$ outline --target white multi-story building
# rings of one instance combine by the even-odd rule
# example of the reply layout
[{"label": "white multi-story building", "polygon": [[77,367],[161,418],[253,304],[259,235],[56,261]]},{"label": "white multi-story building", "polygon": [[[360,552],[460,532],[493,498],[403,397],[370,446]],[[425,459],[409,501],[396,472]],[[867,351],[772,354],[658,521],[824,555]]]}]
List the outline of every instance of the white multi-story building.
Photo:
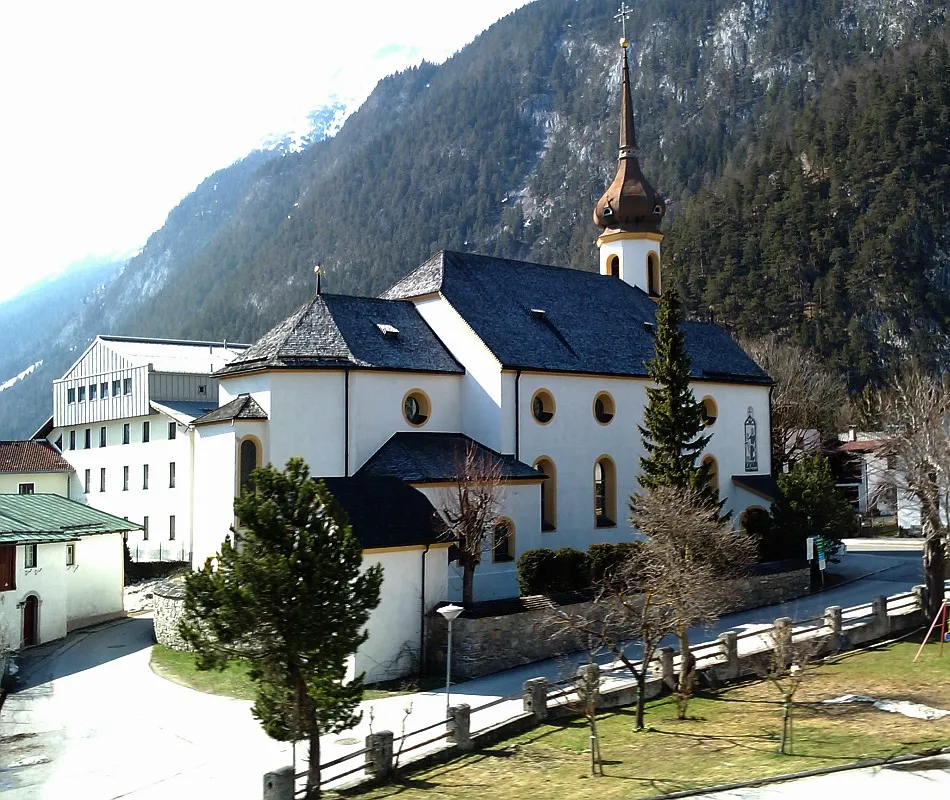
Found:
[{"label": "white multi-story building", "polygon": [[195,495],[193,473],[194,434],[190,422],[218,405],[218,381],[211,375],[242,353],[246,346],[223,343],[99,336],[61,378],[53,382],[53,416],[40,432],[54,442],[74,470],[69,496],[99,509],[142,525],[144,530],[130,533],[128,543],[134,560],[191,560]]}]

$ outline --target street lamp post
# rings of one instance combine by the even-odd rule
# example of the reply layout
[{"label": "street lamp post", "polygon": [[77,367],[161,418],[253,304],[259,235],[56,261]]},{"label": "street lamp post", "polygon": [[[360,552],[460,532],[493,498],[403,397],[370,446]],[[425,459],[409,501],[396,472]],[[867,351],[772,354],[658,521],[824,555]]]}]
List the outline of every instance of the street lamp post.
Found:
[{"label": "street lamp post", "polygon": [[452,604],[437,609],[438,613],[446,619],[448,627],[447,638],[446,669],[446,717],[450,706],[451,667],[452,649],[452,625],[454,620],[464,611],[463,607]]}]

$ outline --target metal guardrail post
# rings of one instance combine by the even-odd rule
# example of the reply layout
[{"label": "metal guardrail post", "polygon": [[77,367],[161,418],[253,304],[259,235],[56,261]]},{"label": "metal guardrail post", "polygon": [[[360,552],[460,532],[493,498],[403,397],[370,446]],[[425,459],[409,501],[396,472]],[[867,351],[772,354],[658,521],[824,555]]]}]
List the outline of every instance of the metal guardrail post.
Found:
[{"label": "metal guardrail post", "polygon": [[391,775],[393,768],[393,741],[394,737],[392,731],[380,731],[380,732],[368,735],[365,740],[366,751],[365,756],[365,771],[368,776],[386,780]]},{"label": "metal guardrail post", "polygon": [[536,721],[543,721],[548,717],[547,696],[549,686],[548,681],[544,678],[535,678],[524,682],[522,695],[523,699],[523,708],[525,712],[533,714]]},{"label": "metal guardrail post", "polygon": [[294,800],[295,790],[295,781],[294,768],[290,765],[274,771],[266,773],[263,778],[263,800]]},{"label": "metal guardrail post", "polygon": [[460,704],[449,708],[447,721],[448,735],[448,742],[455,745],[461,751],[467,751],[473,748],[470,730],[470,718],[471,710],[469,704]]}]

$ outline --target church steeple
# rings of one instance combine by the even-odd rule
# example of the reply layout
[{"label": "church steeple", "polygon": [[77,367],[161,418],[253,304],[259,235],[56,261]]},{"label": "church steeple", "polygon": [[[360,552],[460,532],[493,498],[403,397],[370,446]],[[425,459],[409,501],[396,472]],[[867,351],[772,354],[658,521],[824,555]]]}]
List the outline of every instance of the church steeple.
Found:
[{"label": "church steeple", "polygon": [[621,40],[622,60],[620,141],[618,167],[614,180],[595,206],[593,217],[595,224],[607,231],[648,232],[659,233],[659,227],[666,210],[665,199],[650,184],[643,174],[639,163],[632,103],[627,52],[628,42],[625,38]]},{"label": "church steeple", "polygon": [[650,184],[642,172],[638,156],[627,50],[630,45],[625,35],[625,22],[631,11],[624,1],[616,18],[624,25],[624,36],[620,41],[622,56],[620,132],[618,165],[615,178],[595,206],[592,221],[604,230],[597,241],[600,252],[600,271],[602,275],[618,278],[641,289],[652,297],[659,297],[661,290],[660,248],[663,237],[659,229],[666,210],[665,199]]}]

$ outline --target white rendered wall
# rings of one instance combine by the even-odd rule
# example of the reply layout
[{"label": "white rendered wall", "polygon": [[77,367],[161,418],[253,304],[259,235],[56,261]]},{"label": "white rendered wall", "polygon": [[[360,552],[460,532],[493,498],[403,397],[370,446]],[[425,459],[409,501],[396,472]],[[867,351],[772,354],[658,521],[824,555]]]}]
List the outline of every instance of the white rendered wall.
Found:
[{"label": "white rendered wall", "polygon": [[250,394],[269,416],[271,408],[271,384],[270,380],[272,372],[245,374],[219,379],[218,392],[218,405],[224,405],[234,399],[240,394]]},{"label": "white rendered wall", "polygon": [[461,431],[487,446],[497,450],[503,450],[502,399],[502,376],[500,363],[446,299],[437,297],[414,302],[417,310],[456,358],[467,369],[465,375],[461,377],[461,404],[460,409]]},{"label": "white rendered wall", "polygon": [[344,474],[344,376],[342,371],[306,370],[286,370],[269,373],[270,407],[268,411],[269,460],[281,470],[290,457],[303,457],[315,476],[340,476]]},{"label": "white rendered wall", "polygon": [[234,522],[233,505],[236,483],[236,464],[237,432],[229,421],[216,424],[197,426],[195,430],[195,486],[193,568],[201,568],[207,558],[216,554]]},{"label": "white rendered wall", "polygon": [[[69,630],[79,627],[105,617],[119,614],[123,609],[124,558],[122,534],[115,533],[85,536],[75,544],[75,565],[65,567],[66,603],[66,623]],[[65,551],[62,559],[65,565]]]},{"label": "white rendered wall", "polygon": [[69,497],[69,472],[44,472],[40,473],[0,473],[0,494],[18,494],[20,484],[34,484],[34,492],[38,494],[42,493],[59,495],[65,497]]},{"label": "white rendered wall", "polygon": [[[106,512],[142,525],[148,516],[149,528],[147,541],[142,531],[130,531],[128,541],[134,560],[188,560],[191,547],[192,527],[192,444],[188,429],[176,424],[176,439],[168,440],[168,425],[174,421],[163,413],[106,421],[76,427],[54,429],[48,439],[53,442],[61,435],[63,440],[63,455],[75,470],[73,498]],[[124,423],[130,424],[130,445],[122,444]],[[101,426],[107,429],[107,447],[99,447]],[[175,488],[169,486],[170,462],[175,462]],[[150,424],[149,442],[143,442],[143,423],[147,420]],[[169,539],[171,514],[175,516],[175,541]],[[70,430],[76,430],[76,449],[69,450]],[[106,469],[106,490],[100,492],[100,471]],[[144,489],[144,464],[149,464],[149,489]],[[123,476],[126,465],[129,469],[128,490],[123,490]],[[89,492],[85,493],[85,469],[90,470]],[[90,430],[90,449],[84,447],[86,429]]]},{"label": "white rendered wall", "polygon": [[[540,491],[538,483],[511,483],[502,487],[499,516],[507,518],[513,524],[515,536],[514,559],[510,561],[493,562],[490,542],[486,540],[481,564],[476,569],[473,588],[476,601],[513,597],[519,595],[516,564],[518,557],[526,550],[550,546],[548,535],[540,531]],[[444,487],[416,484],[415,488],[422,492],[440,513],[446,506],[446,494],[452,491]],[[452,601],[462,601],[462,571],[453,562],[448,568],[448,599]]]},{"label": "white rendered wall", "polygon": [[[398,431],[457,432],[461,430],[460,400],[462,375],[419,373],[353,371],[350,375],[349,401],[350,405],[350,447],[349,470],[352,475]],[[422,426],[411,425],[404,416],[404,398],[412,390],[422,390],[430,400],[430,416]]]},{"label": "white rendered wall", "polygon": [[23,631],[23,607],[18,607],[31,593],[38,597],[38,642],[42,643],[65,636],[67,631],[65,570],[66,554],[65,543],[51,543],[37,545],[37,567],[25,569],[25,546],[16,546],[16,590],[0,592],[0,635],[12,638],[13,647],[20,648]]},{"label": "white rendered wall", "polygon": [[397,678],[411,673],[417,666],[422,633],[422,558],[426,558],[426,590],[425,603],[427,612],[446,599],[446,581],[447,545],[430,548],[427,555],[424,547],[384,551],[369,551],[364,556],[364,570],[377,563],[383,566],[383,579],[380,604],[373,612],[367,625],[369,637],[356,653],[353,665],[355,673],[366,672],[366,682],[377,682]]},{"label": "white rendered wall", "polygon": [[[655,253],[658,264],[662,265],[661,258],[660,242],[650,238],[624,238],[607,241],[600,245],[600,275],[609,275],[607,262],[610,257],[616,255],[619,259],[620,274],[618,278],[631,285],[636,286],[649,294],[648,261],[650,253]],[[660,290],[662,290],[662,268],[661,272],[661,281]]]}]

